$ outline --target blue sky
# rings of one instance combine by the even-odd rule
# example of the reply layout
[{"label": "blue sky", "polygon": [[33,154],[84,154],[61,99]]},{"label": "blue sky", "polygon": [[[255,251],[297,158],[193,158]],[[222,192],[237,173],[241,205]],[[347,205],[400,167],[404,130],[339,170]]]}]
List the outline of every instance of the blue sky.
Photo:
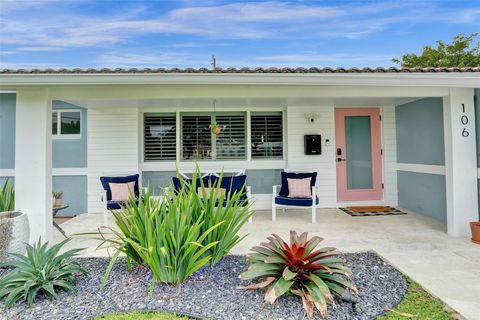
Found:
[{"label": "blue sky", "polygon": [[0,68],[40,68],[163,67],[210,67],[211,55],[216,54],[218,67],[239,67],[328,66],[337,67],[392,66],[391,58],[400,56],[404,53],[419,52],[424,45],[433,44],[438,40],[450,41],[453,36],[461,32],[469,34],[480,30],[480,0],[460,1],[253,1],[186,0],[182,1],[151,0],[0,0]]}]

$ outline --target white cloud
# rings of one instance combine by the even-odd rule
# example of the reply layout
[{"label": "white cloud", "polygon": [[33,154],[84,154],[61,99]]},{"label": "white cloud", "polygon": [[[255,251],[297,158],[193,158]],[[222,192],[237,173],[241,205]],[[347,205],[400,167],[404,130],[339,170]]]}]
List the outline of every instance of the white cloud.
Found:
[{"label": "white cloud", "polygon": [[296,67],[302,66],[306,67],[311,66],[324,67],[322,66],[343,67],[349,67],[356,66],[360,67],[365,66],[386,66],[391,64],[391,58],[395,55],[381,54],[360,54],[344,53],[322,54],[314,52],[306,52],[304,53],[286,54],[282,55],[260,56],[254,58],[255,61],[260,62],[261,65],[287,66]]}]

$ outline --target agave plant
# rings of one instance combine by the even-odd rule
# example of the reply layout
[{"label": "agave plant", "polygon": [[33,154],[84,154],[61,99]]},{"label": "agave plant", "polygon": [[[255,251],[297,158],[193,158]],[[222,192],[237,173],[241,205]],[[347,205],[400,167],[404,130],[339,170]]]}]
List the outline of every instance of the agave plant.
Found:
[{"label": "agave plant", "polygon": [[18,300],[24,300],[30,307],[34,302],[39,294],[45,294],[50,299],[54,299],[57,295],[56,290],[61,289],[67,291],[72,291],[76,282],[76,276],[85,274],[88,272],[77,263],[70,258],[77,256],[82,249],[73,249],[60,254],[59,250],[71,239],[67,239],[49,248],[48,247],[48,242],[42,244],[40,238],[39,241],[32,246],[27,244],[26,250],[27,250],[26,256],[12,253],[11,255],[17,259],[0,264],[0,267],[13,267],[14,269],[4,277],[0,279],[0,300],[5,300],[5,307],[9,308],[15,304]]},{"label": "agave plant", "polygon": [[276,234],[266,238],[270,241],[252,248],[253,253],[248,256],[249,269],[240,275],[241,279],[246,280],[257,278],[263,278],[261,282],[244,287],[241,289],[255,289],[266,288],[265,302],[272,304],[281,296],[289,292],[302,298],[303,306],[309,318],[313,317],[315,308],[319,310],[321,316],[327,318],[327,304],[329,303],[335,306],[333,295],[341,296],[349,289],[357,293],[356,288],[349,278],[351,270],[345,266],[345,260],[337,256],[341,253],[334,247],[316,248],[323,239],[319,237],[313,237],[308,240],[306,231],[299,236],[295,231],[290,231],[290,245]]},{"label": "agave plant", "polygon": [[10,184],[8,179],[7,178],[4,184],[0,189],[0,212],[10,211],[14,210],[14,202],[15,194],[14,187]]}]

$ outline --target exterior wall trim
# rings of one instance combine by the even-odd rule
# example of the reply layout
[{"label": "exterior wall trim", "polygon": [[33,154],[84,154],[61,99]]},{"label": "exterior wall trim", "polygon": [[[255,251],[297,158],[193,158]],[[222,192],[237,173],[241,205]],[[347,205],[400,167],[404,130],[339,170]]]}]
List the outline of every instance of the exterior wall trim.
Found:
[{"label": "exterior wall trim", "polygon": [[[52,171],[52,176],[86,176],[89,169],[85,168],[53,168]],[[15,175],[15,169],[0,169],[0,177],[14,177]]]},{"label": "exterior wall trim", "polygon": [[441,175],[445,175],[445,166],[443,165],[431,165],[421,164],[401,163],[397,163],[396,166],[396,170],[399,171],[403,171],[420,173],[433,174]]},{"label": "exterior wall trim", "polygon": [[273,84],[304,85],[371,85],[384,87],[393,85],[402,86],[417,86],[464,87],[476,88],[480,77],[480,73],[474,73],[456,72],[458,73],[371,73],[347,74],[343,73],[319,74],[183,74],[179,73],[147,74],[4,74],[0,75],[0,82],[7,86],[30,85],[78,85],[117,84],[237,84],[258,84],[269,85]]}]

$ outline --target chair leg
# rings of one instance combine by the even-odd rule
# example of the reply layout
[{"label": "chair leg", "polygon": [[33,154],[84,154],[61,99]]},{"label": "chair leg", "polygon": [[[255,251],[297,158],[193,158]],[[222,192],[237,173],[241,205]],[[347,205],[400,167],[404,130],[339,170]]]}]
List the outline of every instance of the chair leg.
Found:
[{"label": "chair leg", "polygon": [[272,205],[272,221],[275,222],[276,220],[276,206],[274,205]]},{"label": "chair leg", "polygon": [[312,223],[315,224],[316,222],[316,206],[312,206]]}]

